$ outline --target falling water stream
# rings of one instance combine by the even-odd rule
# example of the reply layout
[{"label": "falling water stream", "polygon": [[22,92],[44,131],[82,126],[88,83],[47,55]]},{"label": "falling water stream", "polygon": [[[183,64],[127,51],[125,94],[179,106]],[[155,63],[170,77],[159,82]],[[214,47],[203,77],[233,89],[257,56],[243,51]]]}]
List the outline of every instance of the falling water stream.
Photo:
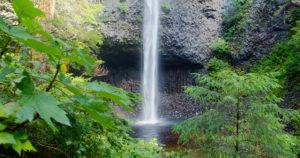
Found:
[{"label": "falling water stream", "polygon": [[144,33],[143,37],[144,42],[143,53],[143,94],[144,98],[143,109],[143,117],[141,122],[145,124],[154,124],[158,122],[157,112],[158,100],[158,83],[157,85],[158,79],[158,50],[159,18],[159,0],[145,0],[144,19]]},{"label": "falling water stream", "polygon": [[158,45],[159,37],[158,39],[159,31],[159,17],[160,7],[159,0],[145,0],[144,17],[144,30],[143,35],[144,39],[143,58],[143,94],[144,98],[143,107],[143,111],[141,120],[132,125],[135,132],[134,137],[141,138],[146,141],[150,141],[151,139],[156,138],[159,143],[168,144],[176,144],[177,139],[171,131],[171,127],[178,121],[162,119],[157,117],[157,110],[159,102],[158,81]]},{"label": "falling water stream", "polygon": [[171,146],[177,143],[178,137],[171,132],[171,129],[174,124],[178,122],[178,120],[169,120],[158,118],[157,112],[159,102],[158,81],[158,66],[159,54],[158,49],[159,37],[158,39],[159,31],[159,24],[160,16],[159,18],[160,7],[159,0],[144,0],[144,16],[143,45],[143,84],[142,86],[144,99],[143,106],[143,111],[141,120],[131,125],[135,132],[134,136],[132,137],[141,138],[145,140],[145,141],[149,141],[154,138],[156,138],[158,142],[166,145],[168,144]]}]

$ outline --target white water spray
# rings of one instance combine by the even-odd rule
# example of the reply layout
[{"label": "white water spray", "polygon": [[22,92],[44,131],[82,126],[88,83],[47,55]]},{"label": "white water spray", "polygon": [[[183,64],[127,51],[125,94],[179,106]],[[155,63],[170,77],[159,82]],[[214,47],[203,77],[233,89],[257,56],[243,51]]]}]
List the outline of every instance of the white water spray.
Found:
[{"label": "white water spray", "polygon": [[144,97],[143,110],[143,118],[142,122],[146,124],[152,124],[158,122],[157,116],[158,94],[158,83],[157,85],[158,79],[158,44],[159,22],[159,13],[160,9],[159,0],[145,0],[144,19],[144,32],[143,36],[144,40],[143,57],[143,93]]}]

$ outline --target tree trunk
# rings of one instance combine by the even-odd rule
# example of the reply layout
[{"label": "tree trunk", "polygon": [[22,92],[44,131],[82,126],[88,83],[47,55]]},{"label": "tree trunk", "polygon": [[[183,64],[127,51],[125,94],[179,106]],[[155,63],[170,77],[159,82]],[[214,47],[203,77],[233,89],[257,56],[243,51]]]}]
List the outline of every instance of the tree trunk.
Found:
[{"label": "tree trunk", "polygon": [[[40,9],[44,12],[45,16],[45,19],[48,20],[53,18],[55,10],[55,2],[57,1],[53,0],[41,0],[39,5]],[[45,31],[49,33],[50,33],[51,29],[51,23],[43,22],[44,28]]]},{"label": "tree trunk", "polygon": [[[54,15],[55,9],[55,0],[41,0],[39,4],[40,9],[44,12],[45,16],[45,19],[46,20],[42,21],[43,27],[44,30],[49,33],[51,32],[51,23],[45,21],[51,19],[52,19]],[[47,67],[47,56],[46,54],[42,54],[41,59],[41,65],[40,70],[41,72],[45,72]]]},{"label": "tree trunk", "polygon": [[239,157],[239,128],[240,112],[240,94],[239,89],[238,87],[237,93],[238,101],[236,105],[236,111],[237,109],[236,114],[236,143],[235,147],[236,153],[236,158]]}]

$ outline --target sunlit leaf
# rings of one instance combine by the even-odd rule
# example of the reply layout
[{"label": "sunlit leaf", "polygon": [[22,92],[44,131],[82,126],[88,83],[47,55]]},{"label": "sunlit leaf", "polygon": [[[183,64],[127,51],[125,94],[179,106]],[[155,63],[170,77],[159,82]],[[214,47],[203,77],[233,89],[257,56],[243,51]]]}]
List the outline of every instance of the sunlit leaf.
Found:
[{"label": "sunlit leaf", "polygon": [[56,121],[66,125],[70,125],[69,119],[67,117],[65,112],[60,108],[57,106],[61,103],[55,99],[52,95],[46,92],[39,92],[39,93],[32,95],[23,95],[22,100],[21,98],[20,102],[25,108],[26,106],[25,110],[23,107],[18,113],[19,117],[24,119],[25,118],[31,121],[33,117],[32,110],[36,111],[40,116],[40,117],[46,121],[49,126],[53,129],[56,129],[51,119],[53,119]]},{"label": "sunlit leaf", "polygon": [[34,4],[29,0],[14,0],[12,1],[13,3],[13,7],[15,11],[19,18],[27,17],[33,19],[38,16],[41,16],[45,14],[39,9],[34,7]]},{"label": "sunlit leaf", "polygon": [[31,151],[36,152],[37,152],[37,151],[29,140],[26,141],[26,142],[22,144],[22,149],[27,152],[33,152]]},{"label": "sunlit leaf", "polygon": [[16,144],[16,140],[15,140],[13,135],[11,133],[5,132],[0,132],[0,144]]},{"label": "sunlit leaf", "polygon": [[6,125],[3,121],[3,124],[1,121],[0,126],[0,131],[4,131],[2,130],[6,129],[7,125],[7,123]]},{"label": "sunlit leaf", "polygon": [[16,144],[12,145],[12,147],[19,155],[20,157],[21,155],[22,148],[22,144],[21,140],[17,139],[16,140]]}]

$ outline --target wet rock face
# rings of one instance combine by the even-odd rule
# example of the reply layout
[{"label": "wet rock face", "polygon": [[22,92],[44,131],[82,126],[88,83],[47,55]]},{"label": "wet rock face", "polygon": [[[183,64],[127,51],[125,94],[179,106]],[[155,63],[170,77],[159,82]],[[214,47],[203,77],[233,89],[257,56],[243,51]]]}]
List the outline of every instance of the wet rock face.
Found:
[{"label": "wet rock face", "polygon": [[[160,100],[158,115],[163,118],[178,119],[189,118],[201,114],[204,109],[196,102],[191,99],[188,95],[184,94],[183,86],[195,84],[190,73],[199,71],[211,56],[211,52],[208,46],[219,34],[221,23],[221,1],[217,0],[161,0],[160,49],[160,61],[162,69],[159,76]],[[100,57],[107,63],[105,64],[110,71],[107,76],[97,77],[95,79],[107,82],[113,85],[132,92],[141,93],[141,59],[142,53],[143,11],[143,0],[128,0],[121,2],[118,0],[103,0],[103,4],[107,7],[104,9],[101,30],[103,30],[105,39],[104,44],[101,49]],[[115,110],[121,117],[134,118],[138,117],[142,109],[136,108],[137,113],[129,112],[120,107],[115,107]],[[128,7],[128,12],[122,11],[120,4]]]},{"label": "wet rock face", "polygon": [[205,110],[203,106],[202,106],[197,102],[191,99],[187,94],[182,93],[166,94],[166,93],[161,95],[161,101],[158,113],[160,117],[171,119],[184,119],[189,118],[203,114],[203,113]]},{"label": "wet rock face", "polygon": [[[271,53],[274,46],[284,38],[287,34],[289,29],[289,25],[284,22],[284,14],[290,9],[288,7],[280,11],[279,6],[285,4],[286,0],[276,0],[272,1],[266,0],[255,0],[247,11],[245,17],[241,22],[241,29],[237,30],[234,36],[237,37],[233,43],[239,47],[232,55],[234,65],[235,64],[248,64],[250,59],[258,60]],[[280,13],[274,13],[279,12]]]},{"label": "wet rock face", "polygon": [[[190,85],[194,85],[194,81],[190,73],[199,72],[199,69],[191,68],[171,68],[162,68],[162,70],[159,78],[160,98],[159,97],[160,102],[158,110],[158,115],[163,118],[176,119],[183,119],[192,117],[198,115],[202,114],[204,110],[197,102],[192,100],[188,95],[184,94],[183,86]],[[138,93],[141,93],[142,90],[141,85],[142,85],[140,69],[135,67],[116,67],[109,69],[111,70],[107,76],[98,77],[93,79],[110,83],[114,86],[119,87],[125,90]],[[136,111],[136,113],[129,112],[121,107],[115,107],[115,111],[120,117],[127,118],[137,118],[141,113],[141,108],[134,108]],[[142,104],[140,102],[140,107]]]},{"label": "wet rock face", "polygon": [[170,0],[163,2],[170,5],[170,13],[162,13],[161,20],[161,48],[162,58],[165,58],[165,62],[168,64],[180,64],[180,62],[188,62],[194,64],[204,64],[208,61],[212,54],[208,46],[219,34],[221,19],[222,10],[221,7],[222,6],[221,1],[217,0],[201,0],[203,1],[195,0]]},{"label": "wet rock face", "polygon": [[172,119],[184,119],[199,115],[204,112],[203,106],[202,108],[199,103],[190,98],[187,94],[184,94],[184,86],[195,85],[195,82],[191,74],[191,73],[200,72],[202,69],[188,68],[174,68],[166,67],[162,69],[160,77],[160,101],[158,113],[160,117]]},{"label": "wet rock face", "polygon": [[141,44],[142,31],[143,15],[143,1],[139,0],[102,0],[102,3],[105,7],[102,14],[100,15],[102,23],[100,27],[103,32],[105,39],[105,45],[114,46],[122,46],[127,45],[139,47]]},{"label": "wet rock face", "polygon": [[[161,16],[160,43],[161,60],[163,64],[175,66],[190,65],[202,65],[206,63],[211,56],[211,52],[208,46],[219,34],[221,25],[222,9],[222,0],[161,0]],[[110,58],[106,58],[110,52],[105,50],[110,50],[114,47],[129,46],[133,49],[136,48],[136,58],[142,53],[141,46],[142,48],[143,12],[144,4],[142,0],[128,0],[121,2],[118,0],[103,0],[103,3],[106,7],[102,15],[102,24],[101,29],[105,34],[105,43],[103,47],[106,48],[102,52],[103,60],[109,62]],[[119,5],[128,6],[128,11],[126,14]],[[127,52],[114,50],[115,54],[129,53]]]},{"label": "wet rock face", "polygon": [[[225,10],[231,7],[228,0],[161,0],[161,10],[160,49],[161,59],[163,64],[169,66],[197,66],[201,65],[205,67],[212,54],[208,46],[221,34],[222,26],[222,17]],[[294,7],[300,6],[297,0],[291,0],[291,6],[286,5],[287,0],[253,0],[253,3],[247,8],[245,17],[240,21],[242,27],[234,33],[235,41],[230,41],[236,45],[235,50],[232,54],[233,64],[248,64],[251,59],[257,60],[262,58],[272,52],[272,48],[287,35],[290,26],[284,22],[284,15]],[[102,22],[101,30],[105,33],[105,44],[103,45],[102,58],[109,63],[116,56],[130,56],[125,63],[133,63],[137,65],[136,59],[141,57],[142,53],[143,11],[144,4],[143,0],[103,0],[103,4],[106,8],[101,16]],[[125,4],[128,8],[127,14],[121,9],[120,4]],[[280,6],[286,6],[278,14],[274,14],[280,9]],[[222,28],[228,31],[229,28]]]}]

